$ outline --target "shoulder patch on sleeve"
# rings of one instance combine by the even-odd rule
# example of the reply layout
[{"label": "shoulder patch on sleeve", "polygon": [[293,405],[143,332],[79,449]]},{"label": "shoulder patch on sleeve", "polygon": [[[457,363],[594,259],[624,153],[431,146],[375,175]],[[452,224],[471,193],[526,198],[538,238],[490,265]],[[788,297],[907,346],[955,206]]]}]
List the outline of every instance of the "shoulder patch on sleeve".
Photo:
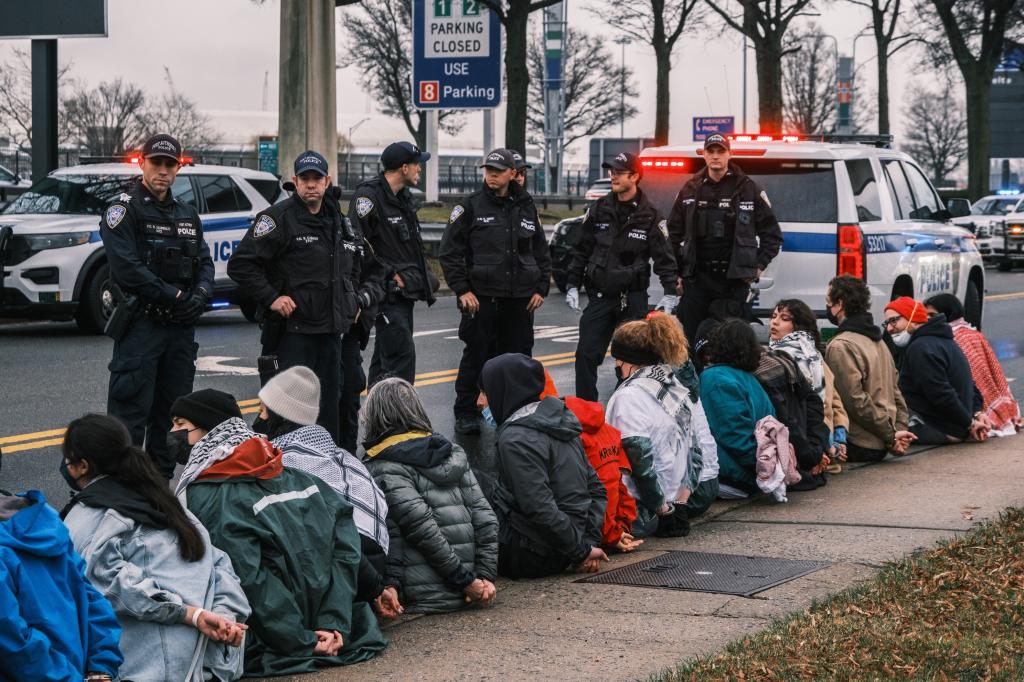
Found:
[{"label": "shoulder patch on sleeve", "polygon": [[772,206],[766,193],[763,189],[760,193],[760,197],[768,207],[768,208],[772,208]]},{"label": "shoulder patch on sleeve", "polygon": [[127,211],[126,206],[119,204],[113,204],[106,209],[104,216],[104,218],[109,228],[115,229],[125,216]]},{"label": "shoulder patch on sleeve", "polygon": [[369,214],[373,210],[374,206],[372,200],[367,197],[359,197],[356,201],[356,212],[359,217],[362,218]]},{"label": "shoulder patch on sleeve", "polygon": [[454,223],[464,212],[464,208],[460,205],[456,205],[453,209],[450,215],[449,223]]},{"label": "shoulder patch on sleeve", "polygon": [[277,226],[273,218],[267,214],[262,214],[253,227],[253,234],[254,238],[260,238],[273,231]]},{"label": "shoulder patch on sleeve", "polygon": [[659,229],[665,238],[668,238],[669,235],[667,225],[667,219],[663,219],[659,221],[658,226]]}]

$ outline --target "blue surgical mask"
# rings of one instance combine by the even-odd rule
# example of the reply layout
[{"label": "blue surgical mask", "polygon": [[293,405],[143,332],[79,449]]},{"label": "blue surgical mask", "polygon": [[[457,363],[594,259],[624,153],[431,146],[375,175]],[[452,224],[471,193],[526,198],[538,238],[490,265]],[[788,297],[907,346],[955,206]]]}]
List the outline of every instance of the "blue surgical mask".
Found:
[{"label": "blue surgical mask", "polygon": [[486,424],[492,428],[496,429],[498,426],[494,418],[490,408],[487,406],[481,411],[481,415]]}]

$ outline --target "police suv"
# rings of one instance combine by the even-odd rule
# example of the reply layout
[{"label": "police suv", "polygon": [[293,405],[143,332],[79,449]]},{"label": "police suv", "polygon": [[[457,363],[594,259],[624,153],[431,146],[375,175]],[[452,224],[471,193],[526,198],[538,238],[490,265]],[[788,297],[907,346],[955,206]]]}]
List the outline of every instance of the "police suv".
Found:
[{"label": "police suv", "polygon": [[[128,189],[139,175],[137,156],[124,162],[74,166],[54,171],[8,205],[0,215],[0,266],[4,270],[0,296],[0,317],[64,320],[74,319],[84,331],[101,332],[113,306],[108,267],[99,231],[99,218],[109,202]],[[171,189],[174,198],[195,206],[201,215],[204,233],[215,265],[214,309],[242,302],[226,272],[227,261],[257,213],[285,196],[280,180],[270,173],[227,166],[193,165],[186,159]],[[252,320],[255,311],[243,307],[243,313]]]},{"label": "police suv", "polygon": [[[767,319],[779,299],[796,298],[805,301],[823,319],[827,284],[835,275],[848,274],[864,279],[871,289],[873,318],[880,322],[886,302],[903,295],[923,299],[938,293],[953,293],[963,301],[967,320],[979,327],[982,320],[985,273],[974,235],[969,230],[950,224],[952,216],[918,165],[908,155],[889,149],[891,136],[819,136],[815,141],[794,136],[731,135],[732,159],[765,190],[784,233],[783,249],[754,286],[753,313]],[[700,144],[646,148],[640,155],[643,172],[642,189],[666,217],[681,186],[704,166]]]}]

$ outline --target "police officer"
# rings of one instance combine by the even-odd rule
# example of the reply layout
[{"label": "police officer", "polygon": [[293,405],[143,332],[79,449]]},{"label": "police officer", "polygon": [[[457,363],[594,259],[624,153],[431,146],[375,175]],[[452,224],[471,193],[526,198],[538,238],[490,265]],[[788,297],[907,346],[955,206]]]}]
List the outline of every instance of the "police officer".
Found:
[{"label": "police officer", "polygon": [[615,328],[625,321],[641,319],[648,313],[647,292],[650,280],[651,262],[665,292],[657,307],[670,311],[679,303],[675,292],[677,274],[675,261],[668,241],[665,221],[640,189],[641,167],[636,154],[623,152],[601,164],[611,179],[611,192],[596,201],[587,213],[578,240],[571,250],[571,261],[568,269],[566,301],[570,308],[579,312],[579,286],[585,281],[590,298],[581,318],[575,366],[576,395],[586,400],[597,401],[597,368],[602,363]]},{"label": "police officer", "polygon": [[532,197],[514,179],[516,173],[513,153],[507,149],[496,149],[486,156],[484,164],[484,186],[453,208],[440,248],[439,259],[449,286],[458,297],[458,307],[463,312],[458,335],[465,345],[456,381],[455,431],[463,434],[479,432],[479,415],[475,404],[479,391],[477,381],[484,362],[497,355],[510,352],[530,354],[533,346],[533,312],[541,306],[549,290],[551,265],[547,241]]},{"label": "police officer", "polygon": [[[134,444],[143,445],[167,479],[173,476],[175,461],[168,453],[166,438],[170,428],[170,407],[175,399],[192,391],[198,345],[194,341],[194,327],[210,301],[213,290],[214,268],[197,209],[174,198],[170,189],[180,168],[181,144],[168,134],[151,136],[143,145],[140,163],[141,180],[107,207],[100,221],[100,232],[113,281],[124,295],[120,315],[129,315],[125,329],[115,340],[110,369],[107,412],[121,419],[129,427]],[[136,314],[127,313],[131,299],[137,300]]]},{"label": "police officer", "polygon": [[[341,379],[341,336],[349,330],[361,310],[372,303],[366,295],[357,293],[358,275],[356,257],[358,246],[352,225],[341,212],[337,201],[325,195],[332,190],[326,158],[314,151],[305,151],[295,160],[293,182],[297,189],[292,196],[260,212],[228,261],[227,273],[264,312],[264,356],[271,350],[276,354],[279,370],[302,364],[317,373],[321,386],[321,401],[318,422],[339,442],[338,409]],[[280,333],[267,333],[276,328]]]},{"label": "police officer", "polygon": [[355,226],[368,241],[381,264],[389,270],[387,296],[376,317],[376,339],[368,378],[371,385],[384,376],[395,376],[414,382],[416,357],[413,339],[413,309],[416,301],[426,301],[428,306],[433,305],[439,282],[435,274],[427,267],[416,207],[409,189],[418,183],[422,164],[431,156],[408,142],[395,142],[386,147],[381,156],[383,171],[378,176],[359,185],[350,203],[349,214]]},{"label": "police officer", "polygon": [[684,184],[675,201],[667,224],[679,271],[679,291],[683,296],[677,312],[688,339],[694,339],[700,322],[709,317],[714,304],[731,315],[744,315],[750,287],[778,254],[782,245],[782,234],[766,192],[731,161],[730,141],[724,135],[712,134],[705,139],[703,156],[707,166]]},{"label": "police officer", "polygon": [[511,150],[515,164],[516,174],[514,180],[521,186],[525,188],[527,179],[526,171],[532,168],[532,165],[530,165],[522,154],[515,150]]}]

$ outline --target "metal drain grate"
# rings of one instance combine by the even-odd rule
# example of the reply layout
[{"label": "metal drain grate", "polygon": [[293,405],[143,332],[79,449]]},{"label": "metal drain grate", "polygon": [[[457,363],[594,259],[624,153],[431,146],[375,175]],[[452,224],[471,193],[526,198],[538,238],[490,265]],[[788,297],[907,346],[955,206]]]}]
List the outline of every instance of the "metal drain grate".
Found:
[{"label": "metal drain grate", "polygon": [[657,557],[576,581],[588,583],[613,584],[749,596],[821,569],[830,564],[825,562],[681,551],[673,551]]}]

